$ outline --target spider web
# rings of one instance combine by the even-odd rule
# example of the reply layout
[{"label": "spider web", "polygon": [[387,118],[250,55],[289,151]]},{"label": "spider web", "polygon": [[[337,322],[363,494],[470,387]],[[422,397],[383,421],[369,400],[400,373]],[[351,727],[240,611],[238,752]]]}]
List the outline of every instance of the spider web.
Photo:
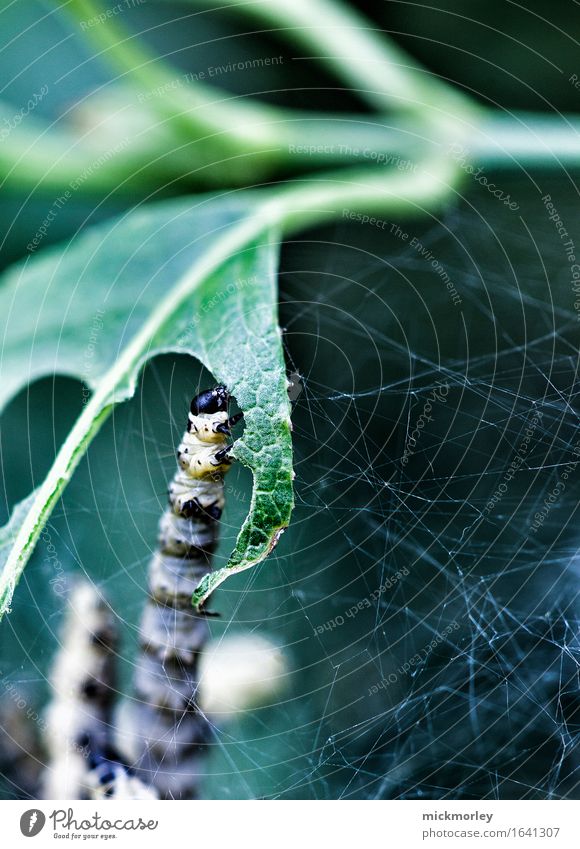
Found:
[{"label": "spider web", "polygon": [[[580,486],[577,384],[579,324],[570,261],[536,184],[505,180],[519,205],[517,213],[473,186],[437,219],[383,222],[375,227],[344,221],[284,246],[281,276],[281,315],[289,371],[301,376],[293,402],[297,505],[292,525],[266,565],[230,579],[214,598],[222,620],[213,624],[214,636],[251,631],[281,644],[292,668],[288,688],[270,703],[215,727],[203,790],[209,798],[578,798],[578,537],[576,515]],[[203,380],[187,358],[162,357],[146,370],[138,398],[118,411],[97,439],[48,530],[57,559],[41,544],[5,626],[2,680],[16,686],[30,705],[42,701],[66,598],[49,583],[56,572],[84,571],[107,593],[124,629],[120,696],[130,693],[139,616],[145,599],[146,571],[189,396]],[[17,430],[26,434],[39,406],[49,397],[56,413],[41,425],[40,446],[67,425],[58,411],[78,402],[78,384],[59,381],[40,385],[11,407],[2,436],[19,450]],[[224,563],[249,502],[249,474],[236,468],[228,478],[222,542],[216,564]],[[550,180],[550,193],[574,243],[576,195],[571,184]],[[21,473],[10,500],[22,495],[31,482]],[[33,471],[51,460],[44,454],[30,461]],[[4,795],[19,794],[12,784]]]}]

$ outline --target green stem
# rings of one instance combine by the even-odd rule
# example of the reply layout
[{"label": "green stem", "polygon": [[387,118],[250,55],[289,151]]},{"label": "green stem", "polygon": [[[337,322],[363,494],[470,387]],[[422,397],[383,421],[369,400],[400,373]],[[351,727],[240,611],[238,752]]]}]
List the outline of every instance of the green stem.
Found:
[{"label": "green stem", "polygon": [[[89,130],[63,132],[29,118],[26,127],[16,127],[0,149],[0,173],[8,189],[39,188],[62,191],[81,177],[82,189],[97,192],[157,186],[176,179],[191,186],[242,185],[313,167],[356,162],[401,167],[401,162],[414,162],[452,147],[465,149],[465,156],[485,167],[543,166],[576,165],[580,160],[578,118],[504,114],[465,108],[468,101],[449,86],[427,76],[389,40],[379,39],[355,13],[324,0],[283,0],[235,5],[229,0],[224,4],[288,26],[282,31],[320,48],[335,44],[337,69],[353,79],[383,80],[378,99],[382,107],[396,88],[399,107],[410,97],[408,114],[353,116],[294,112],[235,97],[197,82],[184,85],[182,76],[121,30],[110,18],[98,26],[82,28],[95,44],[126,75],[131,86],[122,91],[123,103],[112,93],[98,95],[70,111],[73,118],[79,113]],[[427,121],[414,107],[427,90],[441,116],[451,96],[460,113],[444,125]],[[101,7],[92,0],[68,0],[66,7],[80,24],[99,14]],[[347,45],[362,51],[369,63],[348,63],[344,54]],[[122,148],[111,153],[111,127]],[[331,20],[334,28],[321,24]]]},{"label": "green stem", "polygon": [[275,125],[279,147],[277,153],[279,167],[292,167],[294,161],[300,168],[307,160],[312,166],[359,162],[397,167],[402,163],[415,163],[428,156],[451,154],[451,159],[456,159],[458,151],[463,150],[466,159],[489,168],[512,168],[532,166],[559,167],[565,165],[580,165],[580,118],[576,116],[558,116],[529,113],[510,113],[488,112],[477,124],[470,126],[468,134],[447,138],[434,133],[412,119],[381,116],[339,115],[305,113],[298,115],[287,115]]},{"label": "green stem", "polygon": [[40,188],[61,193],[83,175],[82,188],[84,192],[135,191],[136,186],[150,189],[176,179],[192,187],[256,182],[281,173],[289,174],[317,168],[356,164],[412,170],[414,164],[429,154],[450,152],[485,168],[499,169],[525,167],[567,167],[580,165],[580,119],[574,116],[489,113],[469,135],[445,143],[409,118],[396,121],[387,117],[286,112],[278,113],[265,132],[271,143],[265,147],[257,144],[252,152],[240,152],[227,162],[216,152],[221,149],[214,135],[177,144],[152,117],[143,114],[139,127],[151,120],[151,131],[141,129],[136,136],[132,117],[123,125],[123,113],[116,113],[115,125],[118,138],[127,138],[131,143],[109,158],[110,148],[81,142],[72,134],[58,132],[39,122],[15,129],[0,147],[0,173],[5,187],[17,191]]},{"label": "green stem", "polygon": [[26,126],[15,129],[0,147],[0,184],[3,189],[21,193],[28,190],[41,190],[64,194],[67,190],[72,193],[82,186],[82,190],[101,194],[119,189],[134,192],[137,185],[149,190],[167,178],[167,171],[160,166],[154,174],[150,168],[152,161],[160,153],[148,145],[143,147],[131,139],[119,139],[110,145],[98,147],[94,144],[86,143],[75,133],[57,130],[39,121],[29,121]]},{"label": "green stem", "polygon": [[[331,53],[333,63],[350,82],[373,86],[377,106],[394,105],[413,119],[416,139],[426,135],[455,140],[460,132],[467,134],[482,112],[451,87],[427,75],[387,38],[383,39],[365,26],[365,21],[332,0],[276,0],[272,3],[250,4],[244,7],[274,20],[293,24],[296,39]],[[150,51],[134,36],[128,35],[114,18],[110,18],[101,25],[87,28],[84,35],[142,92],[137,97],[147,97],[147,107],[163,121],[174,121],[184,140],[212,137],[214,147],[225,158],[242,155],[260,155],[259,170],[272,170],[281,160],[288,159],[279,148],[287,140],[279,125],[288,121],[289,112],[246,99],[239,99],[196,81],[183,85],[183,77]],[[68,0],[66,8],[81,23],[99,15],[100,6],[92,0]],[[353,61],[353,56],[364,57],[364,62]]]},{"label": "green stem", "polygon": [[[398,165],[398,161],[414,162],[469,142],[467,155],[483,166],[577,163],[580,157],[576,142],[577,124],[543,122],[547,142],[519,119],[484,111],[448,85],[430,76],[388,38],[378,37],[356,13],[330,0],[274,0],[236,4],[231,0],[222,0],[222,5],[239,9],[282,26],[302,43],[331,52],[333,65],[351,82],[379,84],[376,106],[394,103],[409,110],[389,117],[338,116],[297,113],[238,98],[197,82],[183,85],[182,76],[122,29],[113,19],[85,30],[93,42],[127,77],[135,88],[132,112],[141,115],[141,126],[150,126],[152,137],[158,136],[158,160],[165,162],[169,139],[177,179],[188,174],[188,155],[196,164],[197,183],[244,184],[260,181],[277,173],[301,171],[306,163],[315,166],[354,162]],[[99,14],[100,6],[92,0],[69,0],[66,8],[81,22]],[[364,63],[348,61],[347,51],[364,57]],[[212,0],[189,0],[208,4]],[[137,100],[146,96],[146,104]]]},{"label": "green stem", "polygon": [[307,227],[317,226],[340,217],[347,217],[346,212],[354,215],[375,213],[400,218],[428,213],[444,206],[450,195],[459,188],[462,181],[455,165],[447,158],[436,156],[419,164],[413,172],[389,172],[381,177],[378,170],[369,168],[347,169],[330,174],[323,174],[305,179],[296,178],[272,200],[265,203],[262,212],[266,219],[280,225],[285,236],[293,234]]},{"label": "green stem", "polygon": [[[82,34],[100,51],[99,55],[106,59],[131,81],[142,97],[160,92],[148,101],[148,105],[161,121],[173,120],[180,131],[182,140],[215,135],[216,141],[234,153],[252,152],[271,143],[265,128],[271,115],[269,108],[256,102],[238,102],[233,98],[198,82],[181,85],[182,74],[164,63],[162,59],[150,52],[137,36],[129,35],[112,17],[104,23],[87,29]],[[104,9],[92,0],[69,0],[65,8],[80,23],[97,17]]]},{"label": "green stem", "polygon": [[495,111],[488,113],[477,129],[468,140],[464,140],[466,156],[478,163],[492,168],[580,166],[580,117],[576,115],[559,115],[519,112],[511,113]]},{"label": "green stem", "polygon": [[439,125],[448,124],[450,119],[472,118],[483,111],[473,100],[434,75],[402,49],[385,32],[380,31],[360,14],[338,0],[232,0],[188,0],[192,4],[221,9],[228,7],[238,13],[249,15],[274,27],[275,32],[291,40],[293,46],[300,45],[314,53],[314,58],[327,65],[337,76],[357,91],[365,101],[378,110],[393,109],[417,113],[425,120],[430,120]]}]

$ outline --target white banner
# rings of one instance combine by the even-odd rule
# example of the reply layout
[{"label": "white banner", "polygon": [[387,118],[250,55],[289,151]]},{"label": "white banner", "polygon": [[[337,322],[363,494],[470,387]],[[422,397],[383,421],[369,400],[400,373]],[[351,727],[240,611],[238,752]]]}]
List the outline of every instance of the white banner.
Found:
[{"label": "white banner", "polygon": [[580,803],[572,801],[502,801],[498,802],[416,801],[301,801],[101,802],[76,802],[66,803],[5,801],[0,804],[2,847],[23,846],[36,847],[74,844],[123,847],[161,846],[172,849],[178,844],[195,847],[201,844],[236,849],[275,849],[280,844],[297,848],[324,846],[334,849],[359,849],[366,844],[387,849],[413,849],[417,847],[495,847],[503,846],[578,849]]}]

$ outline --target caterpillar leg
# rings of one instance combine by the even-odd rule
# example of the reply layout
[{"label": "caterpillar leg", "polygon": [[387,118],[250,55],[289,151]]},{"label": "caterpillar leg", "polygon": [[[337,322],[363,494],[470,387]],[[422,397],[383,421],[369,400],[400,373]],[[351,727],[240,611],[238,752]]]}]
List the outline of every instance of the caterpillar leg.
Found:
[{"label": "caterpillar leg", "polygon": [[215,465],[218,466],[222,465],[224,463],[229,463],[233,462],[233,458],[229,457],[230,453],[233,449],[233,445],[228,445],[221,449],[215,452],[214,459]]},{"label": "caterpillar leg", "polygon": [[243,419],[243,414],[244,413],[240,412],[229,418],[225,423],[216,425],[216,431],[225,435],[229,436],[231,430],[237,423]]}]

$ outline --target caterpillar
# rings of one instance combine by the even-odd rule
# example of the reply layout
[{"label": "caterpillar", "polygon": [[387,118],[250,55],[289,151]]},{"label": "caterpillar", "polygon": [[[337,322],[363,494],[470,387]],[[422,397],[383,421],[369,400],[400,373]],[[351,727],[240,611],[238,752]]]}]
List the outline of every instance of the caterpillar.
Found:
[{"label": "caterpillar", "polygon": [[157,798],[157,793],[144,785],[113,743],[113,705],[115,693],[115,660],[118,644],[118,635],[114,619],[106,603],[91,584],[81,582],[72,591],[60,650],[57,654],[50,678],[52,697],[46,715],[44,734],[49,760],[43,776],[42,796],[46,799],[140,799]]},{"label": "caterpillar", "polygon": [[[228,416],[229,393],[222,385],[197,395],[191,405],[187,428],[177,451],[178,469],[169,487],[169,506],[159,523],[159,544],[149,566],[149,596],[140,627],[140,651],[135,679],[136,699],[126,700],[114,711],[115,675],[118,635],[113,616],[101,593],[88,583],[77,583],[70,596],[64,631],[51,676],[53,697],[46,715],[44,747],[50,757],[42,778],[42,797],[54,799],[117,799],[194,798],[197,794],[201,760],[212,730],[206,712],[222,723],[234,714],[267,700],[284,686],[286,660],[277,646],[255,635],[235,635],[207,647],[207,612],[195,613],[190,604],[191,594],[200,578],[209,571],[224,502],[223,479],[232,462],[228,437],[242,415]],[[25,773],[34,759],[31,752],[17,772]]]},{"label": "caterpillar", "polygon": [[199,394],[192,400],[186,429],[177,451],[178,468],[169,486],[169,504],[159,523],[158,546],[150,562],[148,576],[149,595],[140,626],[140,650],[136,665],[132,713],[134,756],[140,776],[146,785],[155,786],[161,798],[188,799],[196,797],[200,765],[211,734],[210,724],[199,705],[198,692],[200,655],[209,637],[206,611],[195,612],[191,605],[192,594],[199,582],[211,569],[211,559],[217,543],[219,522],[224,504],[224,477],[232,463],[230,437],[232,427],[243,417],[241,413],[230,417],[228,411],[230,395],[222,384]]}]

